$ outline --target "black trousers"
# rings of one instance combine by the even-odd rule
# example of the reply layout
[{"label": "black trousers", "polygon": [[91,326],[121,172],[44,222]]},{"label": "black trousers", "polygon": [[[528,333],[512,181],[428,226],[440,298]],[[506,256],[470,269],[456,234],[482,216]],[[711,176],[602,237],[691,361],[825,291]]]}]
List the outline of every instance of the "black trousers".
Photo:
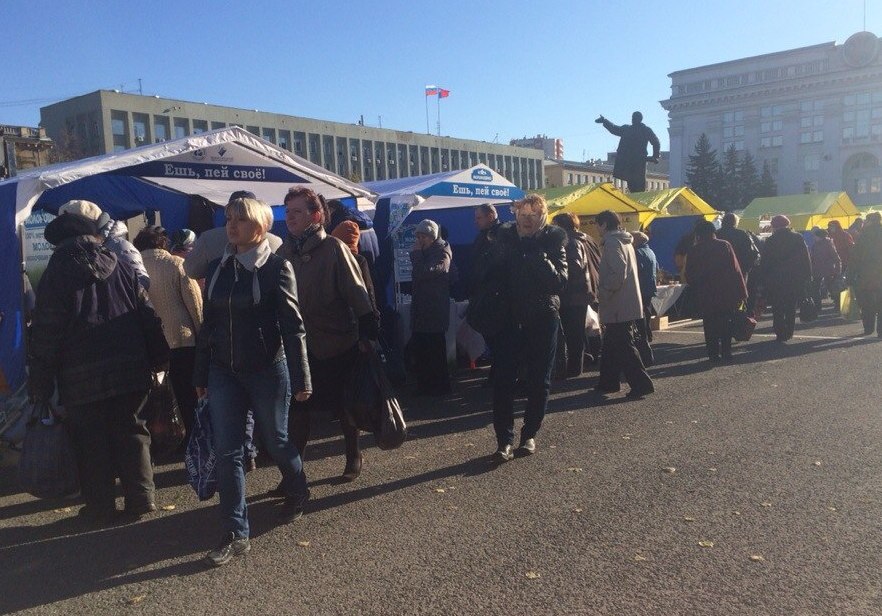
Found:
[{"label": "black trousers", "polygon": [[650,321],[652,317],[651,314],[651,306],[644,307],[644,318],[635,322],[635,344],[642,360],[644,367],[651,367],[654,363],[654,355],[650,344],[653,338]]},{"label": "black trousers", "polygon": [[628,191],[632,193],[639,192],[644,192],[646,189],[646,183],[645,172],[643,175],[631,177],[626,180],[628,189]]},{"label": "black trousers", "polygon": [[169,373],[170,381],[187,431],[187,435],[191,435],[194,422],[194,417],[197,400],[195,389],[192,384],[195,361],[195,347],[182,347],[170,350]]},{"label": "black trousers", "polygon": [[[565,373],[567,377],[576,377],[582,374],[584,367],[584,356],[586,339],[585,324],[587,316],[587,305],[561,305],[560,314],[561,323],[566,345],[567,360]],[[557,353],[562,352],[559,347]]]},{"label": "black trousers", "polygon": [[839,300],[838,295],[831,291],[833,287],[836,276],[827,276],[825,277],[815,277],[812,282],[812,299],[820,312],[822,305],[822,287],[825,287],[828,293],[834,301],[834,305],[838,310]]},{"label": "black trousers", "polygon": [[418,392],[432,395],[440,395],[450,391],[450,384],[447,360],[446,338],[444,332],[413,332],[411,338],[411,346],[415,362],[415,372]]},{"label": "black trousers", "polygon": [[138,418],[137,411],[147,392],[136,392],[117,396],[84,405],[68,406],[68,424],[76,455],[82,495],[87,505],[102,509],[114,508],[115,494],[115,477],[120,477],[126,508],[139,508],[154,500],[154,483],[149,451],[150,437],[144,421]]},{"label": "black trousers", "polygon": [[705,340],[708,356],[712,360],[720,357],[727,358],[731,357],[731,350],[732,342],[731,327],[733,316],[733,311],[725,311],[705,314],[703,318],[703,324]]},{"label": "black trousers", "polygon": [[621,374],[623,373],[632,391],[639,393],[649,393],[654,391],[654,384],[646,371],[635,344],[633,332],[634,326],[633,322],[605,324],[597,390],[610,393],[619,391]]},{"label": "black trousers", "polygon": [[772,308],[773,329],[779,342],[791,339],[794,334],[796,313],[798,301],[797,297],[783,298],[775,303]]},{"label": "black trousers", "polygon": [[861,316],[865,333],[870,334],[876,331],[881,338],[882,336],[882,291],[861,290],[858,294],[858,300],[861,311]]}]

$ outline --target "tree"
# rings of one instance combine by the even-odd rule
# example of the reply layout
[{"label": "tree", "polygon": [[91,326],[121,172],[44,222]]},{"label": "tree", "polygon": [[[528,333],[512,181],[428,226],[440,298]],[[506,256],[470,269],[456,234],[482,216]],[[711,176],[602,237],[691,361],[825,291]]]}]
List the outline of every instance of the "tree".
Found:
[{"label": "tree", "polygon": [[771,197],[777,195],[777,186],[771,171],[769,162],[767,160],[763,162],[763,171],[758,185],[757,196],[762,197]]},{"label": "tree", "polygon": [[755,159],[750,152],[744,152],[741,158],[738,169],[739,199],[736,209],[743,209],[755,198],[759,196],[760,182],[760,178],[757,169]]},{"label": "tree", "polygon": [[741,198],[741,188],[739,180],[739,154],[734,144],[730,144],[730,146],[726,149],[721,166],[721,173],[718,188],[718,201],[715,205],[718,209],[726,211],[737,209]]},{"label": "tree", "polygon": [[81,159],[87,156],[86,148],[72,126],[68,125],[63,128],[59,138],[55,141],[54,146],[50,154],[50,161],[53,163],[72,161]]},{"label": "tree", "polygon": [[717,151],[712,149],[706,134],[702,133],[696,143],[693,154],[689,155],[686,173],[686,184],[697,194],[711,205],[718,201],[720,174],[720,167],[717,157]]}]

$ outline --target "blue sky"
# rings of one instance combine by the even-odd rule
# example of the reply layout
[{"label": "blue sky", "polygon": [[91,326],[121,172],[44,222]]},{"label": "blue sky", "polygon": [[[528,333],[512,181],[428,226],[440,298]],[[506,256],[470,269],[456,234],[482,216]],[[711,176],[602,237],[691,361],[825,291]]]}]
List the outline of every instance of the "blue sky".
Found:
[{"label": "blue sky", "polygon": [[[103,0],[0,0],[0,16],[5,25],[0,47],[4,60],[0,80],[0,124],[37,125],[41,104],[100,89],[136,90],[141,77],[145,94],[355,123],[362,114],[366,124],[418,132],[426,132],[424,85],[437,84],[452,91],[441,103],[442,135],[498,142],[539,133],[564,138],[566,158],[602,157],[617,141],[592,120],[601,112],[616,123],[628,123],[631,111],[639,109],[667,147],[667,118],[658,101],[669,97],[671,72],[711,63],[832,41],[840,42],[863,28],[864,0],[773,0],[637,2],[511,0],[504,2],[394,0],[349,1],[253,0],[246,2],[153,1],[140,3]],[[882,36],[882,1],[867,0],[867,29]],[[435,132],[435,100],[430,107],[430,125]]]}]

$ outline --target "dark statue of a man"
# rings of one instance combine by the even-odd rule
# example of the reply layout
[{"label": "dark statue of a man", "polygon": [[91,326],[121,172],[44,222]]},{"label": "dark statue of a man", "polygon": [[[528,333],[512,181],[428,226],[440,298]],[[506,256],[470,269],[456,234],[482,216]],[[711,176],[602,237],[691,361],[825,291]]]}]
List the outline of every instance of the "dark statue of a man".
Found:
[{"label": "dark statue of a man", "polygon": [[[612,134],[620,137],[614,165],[613,177],[627,182],[629,192],[643,192],[646,188],[646,162],[659,163],[660,143],[654,132],[642,122],[643,116],[638,110],[632,114],[632,123],[628,125],[617,126],[601,115],[595,121],[602,124]],[[647,156],[647,144],[652,144],[653,151],[651,156]]]}]

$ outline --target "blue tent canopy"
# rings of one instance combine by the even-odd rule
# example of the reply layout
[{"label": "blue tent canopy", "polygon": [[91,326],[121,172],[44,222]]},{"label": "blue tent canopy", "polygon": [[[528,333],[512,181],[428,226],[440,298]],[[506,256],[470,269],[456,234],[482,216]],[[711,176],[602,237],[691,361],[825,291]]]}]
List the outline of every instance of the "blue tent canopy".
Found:
[{"label": "blue tent canopy", "polygon": [[[116,153],[26,171],[13,178],[0,183],[0,343],[0,396],[5,388],[15,391],[25,380],[24,320],[22,301],[22,260],[18,229],[34,209],[55,213],[62,204],[72,199],[83,199],[95,202],[114,219],[126,219],[141,213],[160,212],[162,225],[171,232],[187,226],[192,201],[196,198],[215,204],[224,204],[234,190],[248,190],[267,203],[280,203],[291,184],[309,187],[329,199],[372,198],[371,192],[238,127],[232,127]],[[276,222],[283,226],[283,214],[275,211]]]}]

